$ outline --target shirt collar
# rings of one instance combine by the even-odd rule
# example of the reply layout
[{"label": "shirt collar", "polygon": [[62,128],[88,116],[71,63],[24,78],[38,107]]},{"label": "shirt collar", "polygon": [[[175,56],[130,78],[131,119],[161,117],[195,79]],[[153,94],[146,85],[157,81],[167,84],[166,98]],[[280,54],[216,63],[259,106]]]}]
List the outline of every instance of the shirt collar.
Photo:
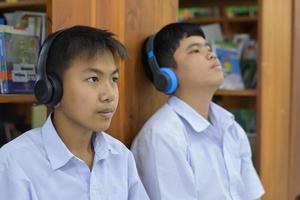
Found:
[{"label": "shirt collar", "polygon": [[[49,116],[42,128],[42,133],[43,143],[45,147],[46,152],[51,165],[52,169],[55,170],[63,166],[71,160],[71,159],[76,156],[70,152],[70,151],[60,138],[52,122],[51,115],[49,115]],[[109,143],[107,136],[106,137],[104,132],[98,132],[93,139],[93,142],[95,154],[95,161],[101,160],[106,158],[109,154],[109,153],[114,154],[119,154],[119,152],[116,147]]]},{"label": "shirt collar", "polygon": [[182,100],[175,96],[172,96],[168,101],[168,103],[176,113],[186,120],[190,125],[196,132],[201,132],[205,130],[210,124],[208,121],[199,114],[189,105]]},{"label": "shirt collar", "polygon": [[52,169],[56,170],[64,165],[74,156],[69,150],[63,142],[57,133],[52,122],[51,116],[50,114],[42,128],[42,137],[44,146],[49,160],[51,165]]},{"label": "shirt collar", "polygon": [[219,129],[227,130],[230,127],[234,124],[234,115],[226,110],[220,106],[212,102],[210,104],[209,116],[211,121],[213,125]]},{"label": "shirt collar", "polygon": [[[189,125],[197,132],[201,132],[208,128],[208,127],[212,124],[204,118],[204,117],[199,114],[189,105],[182,100],[175,96],[172,96],[168,101],[168,105],[171,106],[174,111],[179,115],[186,120]],[[219,126],[225,127],[226,129],[231,125],[232,125],[234,121],[233,119],[234,119],[233,115],[221,107],[216,104],[212,102],[210,104],[209,113],[209,117],[213,124]]]},{"label": "shirt collar", "polygon": [[94,149],[95,153],[95,160],[96,162],[100,160],[104,159],[110,154],[116,155],[120,153],[116,147],[112,144],[110,143],[108,138],[104,132],[97,132],[93,140]]}]

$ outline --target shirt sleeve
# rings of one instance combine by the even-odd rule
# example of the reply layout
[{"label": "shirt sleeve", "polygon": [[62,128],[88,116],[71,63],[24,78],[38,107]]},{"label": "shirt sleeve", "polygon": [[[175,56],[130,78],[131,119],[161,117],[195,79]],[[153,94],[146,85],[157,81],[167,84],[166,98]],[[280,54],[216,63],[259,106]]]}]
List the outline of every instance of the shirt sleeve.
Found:
[{"label": "shirt sleeve", "polygon": [[189,164],[184,147],[178,143],[177,139],[172,138],[167,132],[159,133],[148,128],[143,135],[135,140],[132,146],[132,150],[137,163],[137,168],[142,181],[151,200],[166,200],[181,199],[188,200],[197,199],[193,172]]},{"label": "shirt sleeve", "polygon": [[129,188],[128,199],[131,200],[149,200],[149,198],[141,181],[138,175],[138,173],[136,167],[135,161],[131,152],[129,153],[128,166],[128,176],[129,180],[128,182]]},{"label": "shirt sleeve", "polygon": [[15,200],[37,200],[36,196],[35,195],[32,191],[32,189],[29,182],[24,177],[20,176],[19,169],[17,169],[17,166],[13,166],[10,164],[5,163],[1,163],[1,159],[0,162],[0,199]]},{"label": "shirt sleeve", "polygon": [[242,134],[241,142],[240,147],[241,151],[241,174],[246,190],[246,199],[253,200],[259,199],[264,193],[264,189],[257,173],[253,165],[252,158],[251,150],[250,146],[249,141],[246,134],[241,127],[238,126],[238,128]]}]

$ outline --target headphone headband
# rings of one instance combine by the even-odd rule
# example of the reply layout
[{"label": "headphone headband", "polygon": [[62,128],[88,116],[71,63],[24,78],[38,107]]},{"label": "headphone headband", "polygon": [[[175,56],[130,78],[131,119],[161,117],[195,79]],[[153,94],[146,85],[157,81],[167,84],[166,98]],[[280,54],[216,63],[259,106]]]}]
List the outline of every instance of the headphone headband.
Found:
[{"label": "headphone headband", "polygon": [[48,56],[48,54],[52,45],[57,37],[65,30],[61,30],[56,32],[45,40],[41,47],[38,59],[37,68],[37,80],[42,79],[46,79],[47,75],[47,71],[45,67],[46,67]]},{"label": "headphone headband", "polygon": [[159,65],[157,61],[156,57],[154,53],[154,42],[156,34],[154,34],[148,39],[147,46],[147,56],[149,64],[151,61],[151,65],[155,67],[151,67],[151,70],[153,74],[158,73],[160,72],[159,67]]}]

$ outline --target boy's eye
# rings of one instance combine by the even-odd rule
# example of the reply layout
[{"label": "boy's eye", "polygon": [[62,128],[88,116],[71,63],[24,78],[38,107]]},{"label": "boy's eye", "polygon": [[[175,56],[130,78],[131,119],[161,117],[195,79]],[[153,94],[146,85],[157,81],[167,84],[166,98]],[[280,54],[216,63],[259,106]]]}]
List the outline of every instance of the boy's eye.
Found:
[{"label": "boy's eye", "polygon": [[199,49],[195,49],[189,52],[191,54],[195,53],[199,53],[201,51]]},{"label": "boy's eye", "polygon": [[91,77],[87,79],[87,81],[93,83],[98,81],[98,78],[96,77]]},{"label": "boy's eye", "polygon": [[119,79],[119,77],[112,77],[112,81],[115,83],[117,83]]}]

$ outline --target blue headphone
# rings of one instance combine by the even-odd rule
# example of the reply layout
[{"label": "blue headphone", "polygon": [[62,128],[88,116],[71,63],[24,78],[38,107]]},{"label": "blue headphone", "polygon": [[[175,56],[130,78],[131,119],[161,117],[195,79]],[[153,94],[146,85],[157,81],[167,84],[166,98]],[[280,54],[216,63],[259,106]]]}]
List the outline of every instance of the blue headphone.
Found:
[{"label": "blue headphone", "polygon": [[148,39],[146,46],[147,59],[152,75],[153,79],[153,83],[157,90],[164,92],[166,94],[171,94],[175,92],[178,87],[179,83],[176,73],[170,68],[168,67],[160,67],[157,61],[156,57],[154,53],[154,44],[155,34]]},{"label": "blue headphone", "polygon": [[44,104],[48,106],[52,107],[58,104],[62,97],[63,92],[62,85],[62,84],[59,78],[56,74],[50,73],[52,74],[47,74],[47,61],[50,49],[56,38],[64,32],[64,30],[59,30],[61,31],[56,32],[52,35],[46,39],[41,48],[39,55],[37,66],[37,79],[34,88],[34,93],[37,99],[40,104]]}]

